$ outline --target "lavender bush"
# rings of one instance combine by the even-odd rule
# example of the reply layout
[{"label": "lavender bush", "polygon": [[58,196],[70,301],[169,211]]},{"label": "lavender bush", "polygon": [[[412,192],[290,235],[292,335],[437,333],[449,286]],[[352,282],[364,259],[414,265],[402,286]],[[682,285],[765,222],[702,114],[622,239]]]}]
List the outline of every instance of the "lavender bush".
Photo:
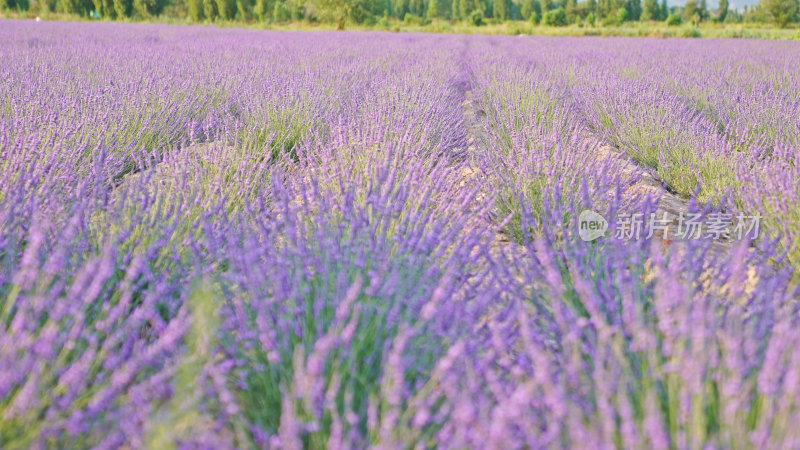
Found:
[{"label": "lavender bush", "polygon": [[[618,447],[625,448],[798,447],[800,414],[798,244],[799,46],[789,43],[436,36],[381,33],[286,33],[145,25],[0,22],[0,222],[0,448],[483,448]],[[684,197],[691,211],[763,214],[765,221],[759,238],[734,241],[721,250],[712,240],[612,239],[585,241],[578,236],[578,215],[588,208],[610,219],[623,212],[656,212],[663,191],[639,191],[639,180],[651,175]]]}]

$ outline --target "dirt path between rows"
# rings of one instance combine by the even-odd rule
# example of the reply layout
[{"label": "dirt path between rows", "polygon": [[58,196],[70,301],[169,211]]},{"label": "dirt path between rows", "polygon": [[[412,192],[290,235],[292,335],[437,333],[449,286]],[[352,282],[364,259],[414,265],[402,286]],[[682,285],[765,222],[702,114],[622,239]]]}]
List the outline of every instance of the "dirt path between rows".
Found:
[{"label": "dirt path between rows", "polygon": [[[599,160],[603,162],[610,161],[619,171],[621,182],[626,186],[622,195],[635,196],[650,196],[658,201],[655,218],[661,219],[665,216],[670,222],[669,228],[671,232],[678,229],[681,217],[687,218],[690,214],[690,198],[682,197],[670,192],[649,172],[637,164],[622,151],[608,145],[602,145],[598,150]],[[470,159],[470,164],[464,173],[465,180],[473,180],[484,175],[480,173],[475,162],[481,153],[491,151],[486,114],[471,90],[465,90],[462,106],[467,136],[467,154]],[[511,241],[502,231],[497,231],[492,246],[493,253],[497,253],[500,246],[517,253],[522,249],[512,249],[507,247],[523,247]],[[733,240],[714,240],[709,251],[716,255],[728,254],[734,245]],[[655,232],[654,240],[669,246],[671,241],[664,241],[662,232]]]}]

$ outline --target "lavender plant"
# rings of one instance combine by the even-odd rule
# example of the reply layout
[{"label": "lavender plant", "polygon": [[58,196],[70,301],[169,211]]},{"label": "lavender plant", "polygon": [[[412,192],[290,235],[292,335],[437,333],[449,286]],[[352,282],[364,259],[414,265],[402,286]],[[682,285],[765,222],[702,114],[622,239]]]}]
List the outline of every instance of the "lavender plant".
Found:
[{"label": "lavender plant", "polygon": [[[150,25],[1,22],[0,32],[0,89],[0,448],[471,448],[618,447],[622,448],[797,447],[800,406],[798,319],[798,111],[797,45],[790,43],[632,40],[406,35],[387,33],[288,33]],[[616,239],[613,218],[621,212],[655,212],[659,193],[636,190],[645,173],[687,198],[691,209],[763,214],[763,234],[719,248],[712,240]],[[589,243],[579,237],[578,215],[588,208],[612,221],[606,236]]]}]

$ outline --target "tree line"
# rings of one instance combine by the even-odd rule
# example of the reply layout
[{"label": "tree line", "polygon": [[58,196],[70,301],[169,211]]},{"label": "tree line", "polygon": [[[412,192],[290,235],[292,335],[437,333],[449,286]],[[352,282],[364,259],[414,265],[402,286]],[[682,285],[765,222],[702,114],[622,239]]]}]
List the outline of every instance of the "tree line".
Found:
[{"label": "tree line", "polygon": [[144,19],[162,16],[196,22],[215,21],[269,22],[274,23],[303,22],[321,22],[336,23],[340,29],[349,23],[374,25],[394,21],[423,25],[436,20],[466,21],[478,27],[486,22],[500,22],[510,20],[523,20],[553,26],[564,26],[575,23],[614,25],[630,21],[666,21],[670,26],[685,22],[697,24],[704,22],[757,22],[770,21],[782,27],[799,20],[800,0],[760,0],[758,6],[740,11],[729,10],[728,0],[719,0],[718,8],[710,9],[705,0],[687,0],[683,7],[668,7],[665,0],[622,0],[322,0],[0,0],[0,8],[23,11],[33,9],[100,18],[121,19],[127,18]]}]

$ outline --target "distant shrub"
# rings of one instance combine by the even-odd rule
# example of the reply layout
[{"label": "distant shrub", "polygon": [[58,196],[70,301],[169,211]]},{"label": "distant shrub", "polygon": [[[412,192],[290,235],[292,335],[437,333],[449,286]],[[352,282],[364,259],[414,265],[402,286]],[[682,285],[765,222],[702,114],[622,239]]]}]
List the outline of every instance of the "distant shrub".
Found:
[{"label": "distant shrub", "polygon": [[389,19],[387,16],[383,16],[377,23],[378,27],[385,29],[388,29],[390,24]]},{"label": "distant shrub", "polygon": [[530,14],[528,21],[529,20],[530,23],[534,25],[538,25],[540,20],[540,18],[538,14],[534,11]]},{"label": "distant shrub", "polygon": [[406,13],[404,17],[404,23],[407,25],[421,25],[423,21],[421,17],[417,15],[410,13]]},{"label": "distant shrub", "polygon": [[697,28],[693,27],[689,27],[680,30],[679,35],[680,37],[689,38],[698,38],[703,37],[701,33]]},{"label": "distant shrub", "polygon": [[682,18],[679,14],[671,13],[666,20],[666,24],[669,26],[679,26],[682,22]]},{"label": "distant shrub", "polygon": [[480,26],[484,24],[483,19],[483,15],[481,11],[479,10],[474,10],[469,16],[469,23],[474,26]]},{"label": "distant shrub", "polygon": [[559,7],[559,8],[549,11],[543,15],[542,23],[545,25],[558,27],[565,26],[568,24],[566,13],[564,9]]},{"label": "distant shrub", "polygon": [[276,2],[273,11],[273,21],[281,23],[288,22],[291,16],[290,12],[283,2]]},{"label": "distant shrub", "polygon": [[797,0],[761,0],[758,5],[779,28],[785,28],[789,22],[796,21],[799,8]]},{"label": "distant shrub", "polygon": [[586,19],[586,23],[591,26],[594,26],[596,21],[596,17],[594,13],[590,12],[587,16]]},{"label": "distant shrub", "polygon": [[615,16],[611,15],[610,15],[603,18],[601,24],[604,26],[613,26],[617,24],[617,20]]},{"label": "distant shrub", "polygon": [[624,23],[628,18],[628,13],[627,9],[623,8],[619,8],[617,11],[616,16],[617,23],[620,24]]}]

